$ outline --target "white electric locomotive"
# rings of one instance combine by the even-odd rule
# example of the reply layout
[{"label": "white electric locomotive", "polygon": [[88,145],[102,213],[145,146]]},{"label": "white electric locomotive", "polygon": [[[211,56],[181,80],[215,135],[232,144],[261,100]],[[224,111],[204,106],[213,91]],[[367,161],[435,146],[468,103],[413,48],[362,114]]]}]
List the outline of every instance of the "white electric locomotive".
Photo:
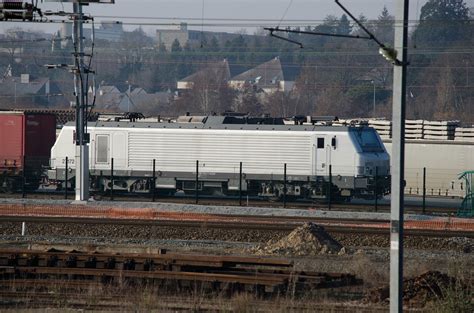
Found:
[{"label": "white electric locomotive", "polygon": [[[389,157],[380,138],[373,128],[365,127],[339,126],[252,124],[246,119],[222,116],[209,116],[196,123],[190,122],[181,123],[130,121],[100,121],[87,124],[90,137],[90,166],[91,188],[104,191],[111,189],[131,192],[146,192],[155,191],[173,193],[180,190],[193,194],[198,187],[199,192],[230,195],[241,191],[246,194],[281,199],[286,187],[286,196],[293,198],[325,198],[331,189],[331,196],[346,199],[353,197],[371,197],[375,194],[381,196],[389,191],[390,171]],[[74,124],[67,124],[61,131],[51,153],[51,169],[48,173],[49,179],[64,185],[66,165],[65,161],[68,156],[68,186],[73,186],[75,163]],[[372,192],[377,185],[377,193]],[[242,176],[239,170],[242,163]]]}]

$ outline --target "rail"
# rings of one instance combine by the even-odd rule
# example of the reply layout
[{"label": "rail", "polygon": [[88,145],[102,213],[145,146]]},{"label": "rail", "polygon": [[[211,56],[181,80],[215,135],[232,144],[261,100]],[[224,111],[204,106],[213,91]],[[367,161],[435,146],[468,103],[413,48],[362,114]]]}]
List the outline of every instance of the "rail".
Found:
[{"label": "rail", "polygon": [[167,253],[167,250],[161,250],[161,254],[128,254],[86,253],[75,251],[66,252],[62,251],[39,251],[8,249],[0,250],[0,286],[24,281],[36,282],[66,279],[70,281],[88,281],[92,283],[121,284],[125,282],[154,282],[158,284],[166,284],[167,288],[174,287],[178,289],[187,287],[192,288],[199,286],[202,290],[213,291],[239,292],[248,291],[269,295],[289,292],[296,293],[310,289],[330,288],[355,285],[362,283],[354,275],[339,273],[298,272],[293,269],[293,264],[287,260],[271,258]]},{"label": "rail", "polygon": [[[73,222],[71,218],[90,223],[107,220],[111,223],[128,223],[133,220],[142,223],[169,224],[181,226],[189,225],[194,226],[205,223],[207,227],[230,227],[245,228],[260,227],[270,229],[292,229],[305,222],[314,222],[331,230],[373,233],[384,233],[389,231],[389,220],[346,219],[303,217],[253,216],[243,215],[230,215],[184,212],[161,211],[150,208],[123,208],[100,206],[69,205],[65,207],[60,205],[4,204],[0,204],[0,218],[18,218],[23,221],[30,220],[37,220],[41,218],[54,218],[63,219],[67,222]],[[470,237],[474,237],[474,223],[473,219],[451,218],[433,218],[426,220],[406,220],[404,226],[407,232],[421,235],[424,233],[429,236],[447,236],[460,235]]]}]

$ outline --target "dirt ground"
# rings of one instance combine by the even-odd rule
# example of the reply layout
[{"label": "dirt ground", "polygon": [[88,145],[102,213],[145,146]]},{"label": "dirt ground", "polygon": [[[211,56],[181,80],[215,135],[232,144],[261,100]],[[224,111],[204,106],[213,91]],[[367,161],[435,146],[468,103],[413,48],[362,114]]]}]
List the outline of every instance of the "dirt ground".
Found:
[{"label": "dirt ground", "polygon": [[[23,237],[8,235],[17,232],[18,225],[0,224],[0,247],[43,249],[55,248],[63,250],[73,249],[86,251],[117,252],[153,252],[160,248],[164,248],[174,252],[191,253],[247,255],[256,255],[290,259],[295,263],[295,270],[301,271],[353,273],[364,282],[362,286],[349,291],[337,290],[319,292],[311,301],[322,301],[335,304],[326,312],[340,312],[333,309],[341,305],[352,307],[355,312],[376,312],[389,310],[386,302],[364,304],[364,295],[376,288],[382,288],[388,285],[390,253],[386,236],[333,235],[332,239],[339,244],[336,251],[323,247],[319,244],[309,246],[317,249],[316,253],[307,253],[308,241],[313,239],[306,233],[289,234],[282,232],[265,233],[256,231],[228,232],[224,235],[216,230],[200,229],[157,229],[139,230],[135,228],[105,230],[93,227],[88,228],[54,225],[37,225],[28,227],[28,236]],[[432,238],[412,237],[407,239],[407,246],[404,257],[404,275],[407,279],[422,275],[427,272],[439,272],[468,283],[474,282],[473,238]],[[423,312],[464,312],[462,308],[457,307],[439,310],[444,302],[436,298],[430,302],[423,304]],[[465,313],[469,312],[473,294],[470,290]],[[323,240],[327,243],[329,234],[322,236],[318,233],[313,240]],[[305,250],[293,247],[300,244],[304,244]],[[257,311],[244,309],[243,313]],[[339,298],[343,294],[352,296]],[[295,241],[296,235],[302,237]],[[267,244],[269,249],[261,248]],[[347,312],[341,307],[341,312]]]}]

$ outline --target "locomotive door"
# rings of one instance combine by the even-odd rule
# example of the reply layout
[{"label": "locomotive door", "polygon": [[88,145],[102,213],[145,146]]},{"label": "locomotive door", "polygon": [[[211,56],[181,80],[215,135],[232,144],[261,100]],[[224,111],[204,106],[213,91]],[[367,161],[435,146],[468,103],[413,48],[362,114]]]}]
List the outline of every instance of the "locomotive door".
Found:
[{"label": "locomotive door", "polygon": [[99,167],[100,168],[107,168],[110,163],[110,146],[109,135],[107,134],[96,134],[94,141],[94,148],[95,150],[93,154],[95,156],[94,159],[95,165]]},{"label": "locomotive door", "polygon": [[327,175],[328,171],[327,159],[326,146],[326,137],[324,136],[317,136],[316,139],[316,154],[315,152],[316,158],[316,175]]},{"label": "locomotive door", "polygon": [[114,158],[114,166],[118,169],[124,169],[127,165],[128,154],[127,153],[127,136],[126,132],[114,132],[112,135],[111,156]]}]

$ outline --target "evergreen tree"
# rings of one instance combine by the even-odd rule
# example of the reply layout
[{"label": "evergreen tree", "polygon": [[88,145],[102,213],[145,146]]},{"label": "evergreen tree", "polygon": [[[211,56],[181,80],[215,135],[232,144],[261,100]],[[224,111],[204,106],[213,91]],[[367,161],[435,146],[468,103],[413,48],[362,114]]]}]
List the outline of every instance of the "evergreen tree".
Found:
[{"label": "evergreen tree", "polygon": [[216,37],[214,35],[211,39],[210,43],[209,44],[209,51],[214,52],[218,52],[220,50],[219,43]]},{"label": "evergreen tree", "polygon": [[351,34],[352,30],[352,26],[350,22],[345,14],[343,14],[339,20],[336,30],[337,35],[338,34],[347,35]]},{"label": "evergreen tree", "polygon": [[469,11],[464,0],[429,0],[421,9],[420,20],[419,24],[414,33],[413,37],[416,44],[427,46],[448,46],[452,43],[468,38],[469,34],[466,30],[469,25]]},{"label": "evergreen tree", "polygon": [[375,22],[375,30],[374,30],[376,37],[384,43],[388,45],[393,47],[394,35],[394,28],[395,20],[394,16],[390,14],[385,5],[382,11]]},{"label": "evergreen tree", "polygon": [[174,52],[182,52],[182,50],[183,50],[179,41],[177,40],[179,39],[175,39],[172,44],[171,49],[172,54]]},{"label": "evergreen tree", "polygon": [[[367,17],[366,17],[362,14],[360,14],[357,18],[360,23],[370,30],[372,26],[367,23],[368,21]],[[353,34],[356,35],[363,36],[367,35],[364,30],[363,30],[358,26],[360,25],[354,25],[353,30]]]}]

